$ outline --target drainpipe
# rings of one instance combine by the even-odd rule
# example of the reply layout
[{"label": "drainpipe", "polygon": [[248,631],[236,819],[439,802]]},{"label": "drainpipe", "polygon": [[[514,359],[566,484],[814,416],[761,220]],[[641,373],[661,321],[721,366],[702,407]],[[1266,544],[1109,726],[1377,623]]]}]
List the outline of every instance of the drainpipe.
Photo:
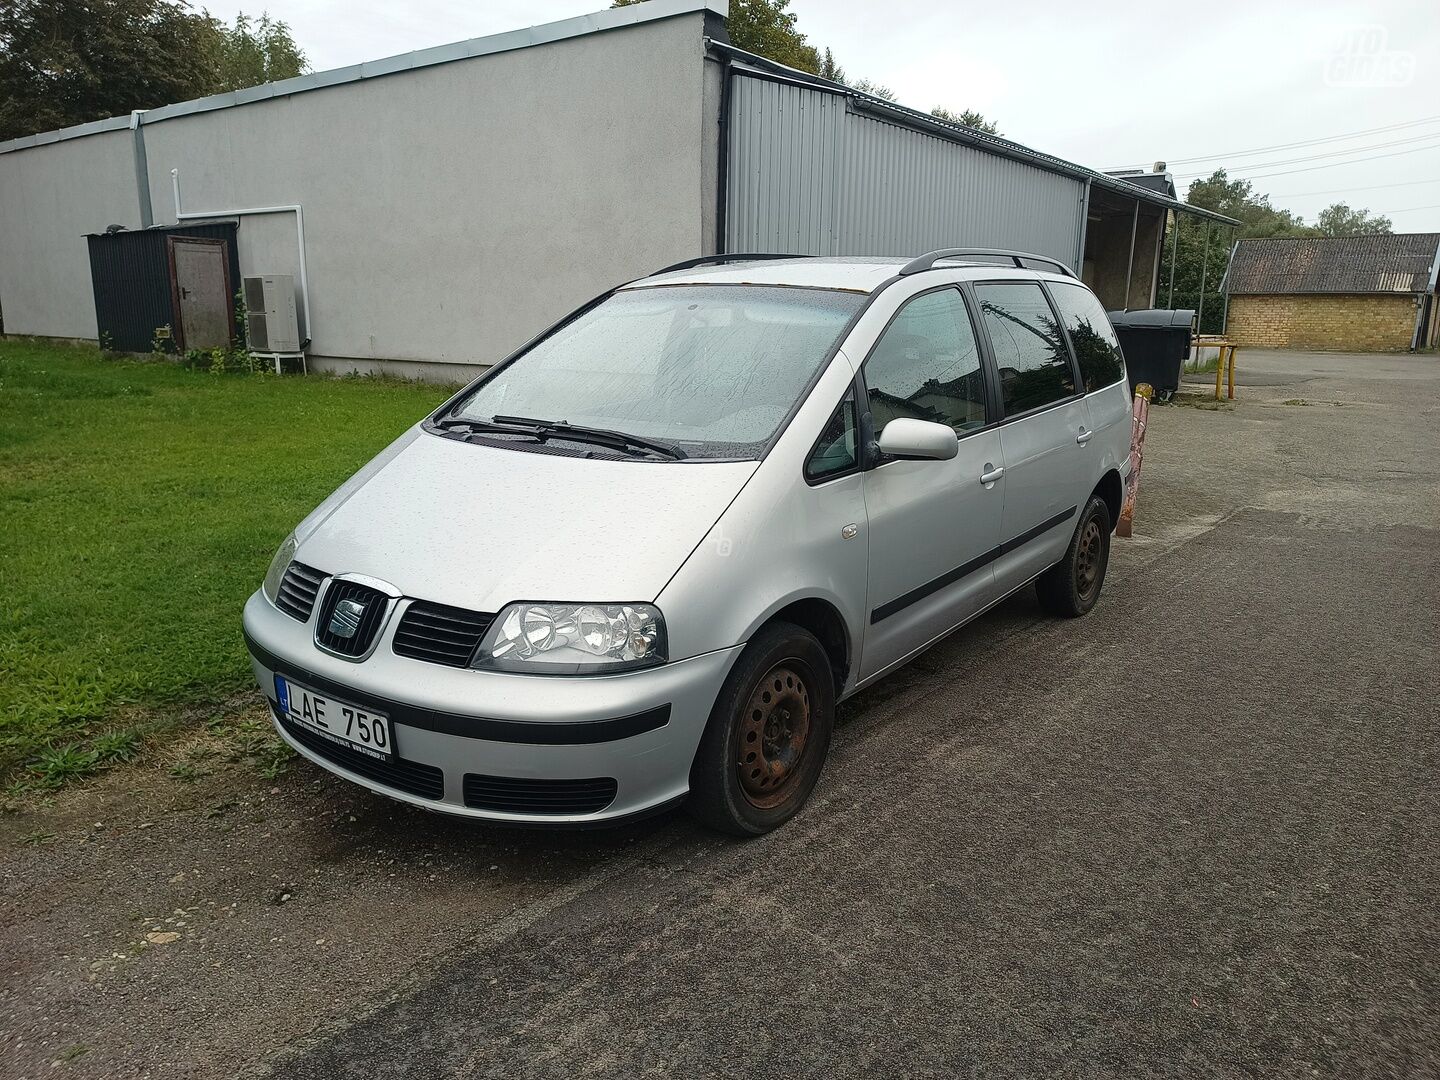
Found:
[{"label": "drainpipe", "polygon": [[305,237],[302,206],[298,204],[251,208],[207,211],[182,211],[178,168],[171,168],[172,185],[177,222],[196,219],[289,213],[295,214],[298,249],[298,266],[301,289],[301,306],[304,317],[306,338],[302,345],[303,349],[313,337],[310,309]]},{"label": "drainpipe", "polygon": [[1080,224],[1075,265],[1077,275],[1083,282],[1083,273],[1084,253],[1088,229],[1088,212],[1090,201],[1092,180],[1087,178],[1083,189],[1080,212]]},{"label": "drainpipe", "polygon": [[132,110],[130,117],[130,129],[132,133],[132,153],[139,209],[141,229],[149,229],[154,223],[148,176],[148,165],[143,130],[143,116],[146,110]]},{"label": "drainpipe", "polygon": [[718,141],[717,154],[718,169],[717,182],[717,202],[715,220],[715,254],[723,254],[727,251],[729,163],[730,151],[731,126],[729,113],[731,108],[732,60],[728,54],[724,54],[721,63],[721,86],[717,132]]}]

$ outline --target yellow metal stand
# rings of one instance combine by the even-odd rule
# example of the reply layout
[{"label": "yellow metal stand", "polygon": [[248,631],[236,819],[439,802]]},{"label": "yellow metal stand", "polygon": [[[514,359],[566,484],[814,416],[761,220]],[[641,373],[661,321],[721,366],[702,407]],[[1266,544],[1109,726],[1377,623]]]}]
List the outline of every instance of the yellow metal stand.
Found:
[{"label": "yellow metal stand", "polygon": [[1235,358],[1237,346],[1224,337],[1216,336],[1195,336],[1193,343],[1195,348],[1214,347],[1219,349],[1215,383],[1215,400],[1222,400],[1222,386],[1226,387],[1226,396],[1232,401],[1235,397]]}]

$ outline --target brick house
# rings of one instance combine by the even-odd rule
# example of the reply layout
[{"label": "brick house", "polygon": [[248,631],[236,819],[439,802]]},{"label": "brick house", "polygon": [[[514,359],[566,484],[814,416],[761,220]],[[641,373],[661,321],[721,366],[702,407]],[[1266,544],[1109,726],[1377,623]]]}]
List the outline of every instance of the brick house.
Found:
[{"label": "brick house", "polygon": [[1238,240],[1222,288],[1228,300],[1226,334],[1238,344],[1248,346],[1364,351],[1399,351],[1440,344],[1440,314],[1437,310],[1437,275],[1440,271],[1440,232],[1325,238],[1296,237]]}]

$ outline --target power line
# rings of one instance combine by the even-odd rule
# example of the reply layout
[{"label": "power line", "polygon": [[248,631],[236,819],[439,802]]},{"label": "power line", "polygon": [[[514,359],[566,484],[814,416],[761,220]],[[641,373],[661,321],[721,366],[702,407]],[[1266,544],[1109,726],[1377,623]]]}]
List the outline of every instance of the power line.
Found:
[{"label": "power line", "polygon": [[1286,150],[1392,131],[1433,123],[1440,120],[1440,114],[1415,120],[1347,133],[1244,150],[1221,154],[1216,154],[1177,159],[1170,164],[1186,164],[1223,158],[1241,157],[1281,150]]},{"label": "power line", "polygon": [[1369,157],[1352,161],[1338,162],[1295,169],[1284,170],[1250,175],[1242,178],[1252,180],[1339,167],[1352,164],[1359,164],[1371,161],[1431,150],[1440,149],[1440,142],[1431,145],[1390,152],[1383,154],[1376,154]]},{"label": "power line", "polygon": [[[1435,138],[1440,132],[1428,132],[1420,135],[1341,150],[1328,151],[1317,154],[1300,156],[1295,158],[1256,162],[1249,165],[1238,166],[1243,170],[1297,164],[1329,158],[1365,153],[1374,150],[1409,144]],[[1186,179],[1208,174],[1203,171],[1195,173],[1184,173],[1174,174],[1174,179]]]},{"label": "power line", "polygon": [[1376,154],[1366,158],[1305,167],[1272,172],[1230,177],[1233,179],[1256,180],[1285,175],[1340,167],[1352,164],[1361,164],[1376,160],[1431,150],[1440,149],[1440,142],[1428,146],[1418,147],[1381,154]]},{"label": "power line", "polygon": [[[1274,151],[1285,150],[1354,138],[1360,136],[1376,134],[1418,126],[1440,120],[1440,114],[1415,120],[1335,135],[1225,153],[1174,159],[1167,163],[1180,165],[1225,158],[1241,157]],[[1141,165],[1120,168],[1136,167],[1143,168],[1148,166]]]},{"label": "power line", "polygon": [[1270,198],[1298,198],[1310,196],[1336,194],[1411,186],[1426,184],[1440,183],[1440,177],[1418,180],[1384,184],[1359,186],[1353,187],[1284,194],[1273,194]]},{"label": "power line", "polygon": [[1395,214],[1423,210],[1427,210],[1440,208],[1440,204],[1433,204],[1425,206],[1412,207],[1373,212],[1383,215]]}]

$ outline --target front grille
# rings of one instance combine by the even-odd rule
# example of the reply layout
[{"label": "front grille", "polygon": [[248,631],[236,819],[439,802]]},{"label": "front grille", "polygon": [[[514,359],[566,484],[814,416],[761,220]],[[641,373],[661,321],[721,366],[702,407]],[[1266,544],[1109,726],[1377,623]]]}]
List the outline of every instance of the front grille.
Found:
[{"label": "front grille", "polygon": [[404,612],[396,629],[392,648],[397,654],[448,666],[467,667],[486,632],[494,619],[494,615],[423,601],[413,601]]},{"label": "front grille", "polygon": [[[332,581],[321,603],[316,625],[315,638],[318,644],[335,653],[350,657],[364,656],[369,650],[386,616],[389,599],[383,592],[357,582],[336,579]],[[332,628],[337,609],[343,601],[351,601],[363,607],[353,632],[348,637]]]},{"label": "front grille", "polygon": [[463,797],[465,805],[472,808],[520,814],[576,815],[601,811],[616,798],[618,784],[614,778],[562,779],[539,779],[492,776],[466,773],[463,779]]},{"label": "front grille", "polygon": [[433,766],[398,758],[391,761],[380,760],[338,744],[290,720],[272,703],[272,709],[286,733],[309,751],[349,771],[381,784],[428,799],[441,800],[444,793],[444,778],[442,770]]},{"label": "front grille", "polygon": [[325,574],[321,571],[295,561],[291,561],[282,578],[276,600],[276,606],[286,614],[303,622],[309,619]]}]

